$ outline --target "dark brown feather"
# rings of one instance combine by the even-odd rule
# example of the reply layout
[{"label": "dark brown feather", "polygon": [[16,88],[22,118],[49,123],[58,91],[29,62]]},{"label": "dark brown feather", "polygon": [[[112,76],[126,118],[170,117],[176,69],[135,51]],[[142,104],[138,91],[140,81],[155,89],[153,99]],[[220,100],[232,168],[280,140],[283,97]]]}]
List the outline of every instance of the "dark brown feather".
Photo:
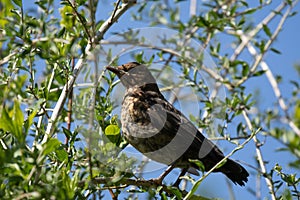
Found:
[{"label": "dark brown feather", "polygon": [[[123,84],[126,88],[126,93],[123,100],[121,115],[122,130],[127,141],[139,151],[153,160],[169,165],[173,165],[181,168],[190,169],[189,171],[194,172],[193,168],[198,169],[198,166],[188,161],[191,159],[197,159],[201,161],[205,167],[205,171],[209,170],[225,157],[219,148],[201,134],[199,130],[178,110],[166,100],[160,92],[154,78],[149,71],[146,66],[134,62],[122,65],[116,68],[108,67],[107,69],[115,73],[120,79]],[[221,167],[215,170],[215,172],[222,172],[234,183],[243,186],[248,180],[249,174],[242,166],[230,159],[227,159],[226,163]]]}]

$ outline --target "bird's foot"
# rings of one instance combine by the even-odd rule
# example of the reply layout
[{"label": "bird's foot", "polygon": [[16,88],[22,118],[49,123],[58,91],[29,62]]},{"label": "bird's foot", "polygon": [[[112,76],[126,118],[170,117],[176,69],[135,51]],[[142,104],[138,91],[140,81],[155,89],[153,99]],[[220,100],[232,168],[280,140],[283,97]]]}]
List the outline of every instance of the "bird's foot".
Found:
[{"label": "bird's foot", "polygon": [[157,185],[162,185],[162,183],[163,179],[159,178],[152,178],[154,179],[150,179],[150,181]]},{"label": "bird's foot", "polygon": [[157,178],[153,179],[150,180],[153,182],[158,185],[162,185],[162,182],[165,177],[175,168],[173,167],[175,166],[171,165]]},{"label": "bird's foot", "polygon": [[181,177],[185,175],[187,171],[187,168],[186,168],[182,169],[182,170],[176,181],[173,185],[173,187],[177,187],[178,188],[182,180],[182,178]]}]

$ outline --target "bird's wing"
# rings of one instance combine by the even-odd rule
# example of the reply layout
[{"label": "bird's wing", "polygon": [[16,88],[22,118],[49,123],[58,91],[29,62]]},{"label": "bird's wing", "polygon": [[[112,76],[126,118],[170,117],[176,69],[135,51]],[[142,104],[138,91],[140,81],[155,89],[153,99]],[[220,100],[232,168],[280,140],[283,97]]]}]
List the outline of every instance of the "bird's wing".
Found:
[{"label": "bird's wing", "polygon": [[178,154],[182,154],[186,152],[190,149],[192,151],[188,151],[193,155],[189,155],[191,159],[203,159],[208,163],[209,167],[223,158],[223,153],[212,142],[205,138],[195,126],[179,111],[165,101],[157,103],[148,109],[148,113],[150,117],[152,126],[158,129],[158,134],[162,133],[167,137],[172,137],[172,141],[168,144],[169,148],[174,150],[179,151]]},{"label": "bird's wing", "polygon": [[205,138],[191,122],[179,111],[166,101],[162,99],[157,100],[156,98],[156,104],[155,104],[149,108],[147,112],[150,118],[151,122],[152,125],[161,132],[172,137],[175,137],[175,135],[179,135],[176,137],[180,137],[184,140],[182,141],[190,144],[196,138],[198,145],[201,145]]},{"label": "bird's wing", "polygon": [[[176,167],[187,168],[190,173],[197,174],[195,169],[199,169],[198,166],[192,163],[187,163],[189,159],[199,159],[205,167],[206,172],[214,166],[222,159],[224,158],[224,155],[216,145],[202,135],[202,134],[181,112],[176,109],[164,99],[160,98],[156,98],[159,100],[147,110],[150,117],[152,126],[158,130],[158,134],[167,141],[172,141],[154,153],[161,154],[161,159],[167,157],[169,158],[167,164],[175,164]],[[226,163],[221,167],[214,170],[223,173],[236,184],[243,186],[248,180],[249,173],[239,164],[229,159],[227,159]]]}]

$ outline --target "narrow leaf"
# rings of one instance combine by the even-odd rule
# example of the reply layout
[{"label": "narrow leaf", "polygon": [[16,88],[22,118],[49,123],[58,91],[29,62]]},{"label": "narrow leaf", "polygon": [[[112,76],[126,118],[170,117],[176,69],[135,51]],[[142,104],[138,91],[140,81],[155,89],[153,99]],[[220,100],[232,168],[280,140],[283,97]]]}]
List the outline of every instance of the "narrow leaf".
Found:
[{"label": "narrow leaf", "polygon": [[267,36],[270,37],[272,36],[272,34],[270,30],[267,25],[263,25],[263,29]]}]

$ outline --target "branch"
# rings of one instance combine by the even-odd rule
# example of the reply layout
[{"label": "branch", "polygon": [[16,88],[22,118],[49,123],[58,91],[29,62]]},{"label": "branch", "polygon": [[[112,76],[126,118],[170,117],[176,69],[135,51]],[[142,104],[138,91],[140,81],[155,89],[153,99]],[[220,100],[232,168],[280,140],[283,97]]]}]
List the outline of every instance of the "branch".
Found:
[{"label": "branch", "polygon": [[260,65],[263,70],[267,72],[265,72],[267,78],[273,89],[275,95],[278,101],[279,105],[284,112],[285,118],[287,120],[288,124],[293,131],[300,137],[300,130],[295,124],[289,116],[288,109],[288,108],[283,98],[277,82],[272,72],[266,62],[262,61]]},{"label": "branch", "polygon": [[[67,0],[67,3],[68,1],[70,7],[72,8],[75,13],[75,14],[78,18],[80,22],[84,28],[85,31],[90,41],[90,43],[92,38],[87,26],[86,25],[86,24],[83,18],[79,13],[77,10],[76,6],[74,5],[73,4],[70,0]],[[74,3],[75,5],[75,2]]]},{"label": "branch", "polygon": [[221,160],[213,167],[207,172],[198,180],[195,182],[192,188],[189,192],[184,198],[184,200],[190,199],[199,186],[202,181],[211,173],[217,168],[231,156],[237,151],[243,148],[247,143],[251,141],[251,139],[255,137],[256,135],[260,130],[261,129],[259,129],[254,132],[255,131],[251,129],[251,131],[253,131],[250,137],[246,140],[240,145],[238,146],[234,149],[226,156]]},{"label": "branch", "polygon": [[234,53],[230,58],[231,62],[232,61],[236,60],[238,56],[243,50],[253,37],[262,29],[264,25],[268,24],[277,14],[278,13],[282,11],[287,5],[288,4],[284,1],[272,12],[266,17],[257,25],[255,29],[254,29],[250,32],[249,33],[245,39],[243,40],[242,41],[239,46],[235,49]]},{"label": "branch", "polygon": [[[283,25],[296,3],[298,1],[295,1],[294,4],[289,7],[281,19],[276,29],[273,34],[267,42],[264,47],[263,51],[259,54],[257,52],[250,42],[250,40],[251,38],[243,33],[242,31],[238,31],[236,32],[240,37],[242,41],[242,43],[245,43],[250,53],[255,59],[254,63],[250,69],[250,75],[255,72],[259,64],[261,63],[264,56],[267,51],[277,37],[282,28]],[[235,84],[234,85],[238,86],[245,82],[247,79],[248,81],[248,76],[246,76],[241,79]]]},{"label": "branch", "polygon": [[[128,3],[123,3],[119,9],[117,7],[117,11],[116,8],[110,18],[105,21],[100,28],[98,33],[96,37],[96,42],[100,41],[103,37],[105,32],[118,20],[123,13],[124,13],[132,6],[136,3],[136,0],[130,0],[126,2]],[[119,4],[115,5],[118,6],[118,5]]]},{"label": "branch", "polygon": [[[128,41],[101,41],[102,46],[103,45],[108,44],[120,45],[121,44],[132,44],[133,47],[132,48],[139,46],[140,47],[146,47],[152,49],[163,51],[163,52],[168,53],[177,57],[181,58],[183,57],[181,53],[182,52],[179,52],[169,48],[160,47],[149,44],[134,42],[135,43]],[[214,71],[214,70],[203,65],[201,66],[201,70],[202,70],[208,74],[211,77],[217,81],[218,81],[225,84],[225,85],[228,89],[232,89],[232,87],[230,84],[230,83],[225,82],[224,78]],[[188,57],[186,58],[184,58],[186,62],[194,66],[197,66],[197,63],[190,58]]]},{"label": "branch", "polygon": [[[187,191],[183,190],[178,189],[180,188],[165,185],[163,184],[159,184],[155,181],[151,180],[145,180],[128,178],[124,178],[117,182],[113,182],[113,178],[96,177],[92,179],[94,180],[90,180],[90,182],[86,181],[81,181],[78,183],[78,187],[82,188],[86,186],[87,183],[98,184],[103,184],[104,186],[100,188],[97,189],[100,190],[107,190],[111,191],[114,189],[123,189],[130,186],[134,186],[148,189],[153,188],[157,190],[159,187],[161,188],[159,192],[165,192],[169,197],[173,197],[176,196],[176,190],[180,192],[183,196],[187,194]],[[195,199],[204,200],[209,200],[208,198],[201,196],[197,195],[193,195],[191,196]]]},{"label": "branch", "polygon": [[[259,142],[256,136],[257,135],[254,135],[253,140],[254,141],[256,145],[256,149],[257,159],[259,163],[261,170],[262,174],[265,178],[266,183],[269,189],[272,199],[272,200],[276,200],[276,194],[275,196],[274,186],[272,181],[270,177],[266,176],[267,174],[267,173],[264,160],[261,152]],[[253,130],[253,127],[249,118],[245,110],[243,110],[242,113],[249,129],[249,130]]]},{"label": "branch", "polygon": [[[91,180],[91,182],[94,184],[103,184],[107,186],[103,188],[106,190],[107,189],[114,189],[125,188],[131,185],[138,186],[136,187],[155,188],[162,187],[162,190],[171,195],[174,195],[172,191],[169,186],[162,184],[158,184],[154,181],[150,180],[139,180],[127,178],[124,178],[117,182],[118,183],[113,184],[113,180],[112,178],[108,178],[96,177]],[[83,180],[78,183],[78,187],[84,187],[86,183],[87,182]],[[186,193],[186,191],[181,191],[182,193]]]},{"label": "branch", "polygon": [[119,5],[121,2],[121,0],[118,0],[115,6],[115,8],[112,14],[110,19],[112,20],[108,23],[113,23],[113,20],[115,16],[116,12],[118,9]]},{"label": "branch", "polygon": [[0,61],[0,66],[4,65],[5,64],[9,61],[10,61],[11,57],[17,54],[17,51],[15,51],[11,53],[5,57],[1,60]]},{"label": "branch", "polygon": [[[54,131],[54,125],[63,108],[65,102],[68,96],[69,92],[70,92],[79,73],[82,68],[84,63],[86,60],[86,55],[87,55],[91,52],[92,48],[92,44],[90,42],[86,47],[84,51],[78,60],[74,68],[73,73],[74,74],[70,75],[69,80],[65,85],[57,102],[53,110],[53,112],[47,126],[46,133],[43,139],[42,143],[46,142],[48,137],[52,135]],[[135,1],[129,1],[128,3],[124,3],[115,13],[113,18],[112,20],[112,16],[104,22],[100,28],[99,29],[98,35],[98,39],[103,37],[103,36],[112,25],[115,22],[120,18],[122,14],[132,6],[133,6]]]},{"label": "branch", "polygon": [[[281,92],[274,76],[272,72],[266,62],[262,60],[264,54],[258,54],[256,50],[253,45],[249,42],[250,40],[249,36],[247,36],[240,31],[239,33],[242,41],[242,43],[247,44],[247,47],[251,55],[255,58],[255,62],[253,66],[252,66],[250,70],[252,74],[256,69],[257,67],[260,63],[261,68],[265,71],[266,76],[272,87],[275,95],[278,101],[279,105],[284,112],[285,116],[286,121],[287,120],[288,124],[293,131],[299,136],[300,136],[300,130],[295,124],[289,116],[288,109],[288,108],[282,96]],[[279,23],[274,33],[270,39],[269,39],[264,48],[264,52],[268,49],[275,39],[279,33],[282,28],[283,24],[286,20],[294,6],[298,3],[298,0],[293,3],[285,13]],[[248,77],[244,77],[246,78],[240,80],[237,84],[239,85],[241,84],[248,79]]]}]

